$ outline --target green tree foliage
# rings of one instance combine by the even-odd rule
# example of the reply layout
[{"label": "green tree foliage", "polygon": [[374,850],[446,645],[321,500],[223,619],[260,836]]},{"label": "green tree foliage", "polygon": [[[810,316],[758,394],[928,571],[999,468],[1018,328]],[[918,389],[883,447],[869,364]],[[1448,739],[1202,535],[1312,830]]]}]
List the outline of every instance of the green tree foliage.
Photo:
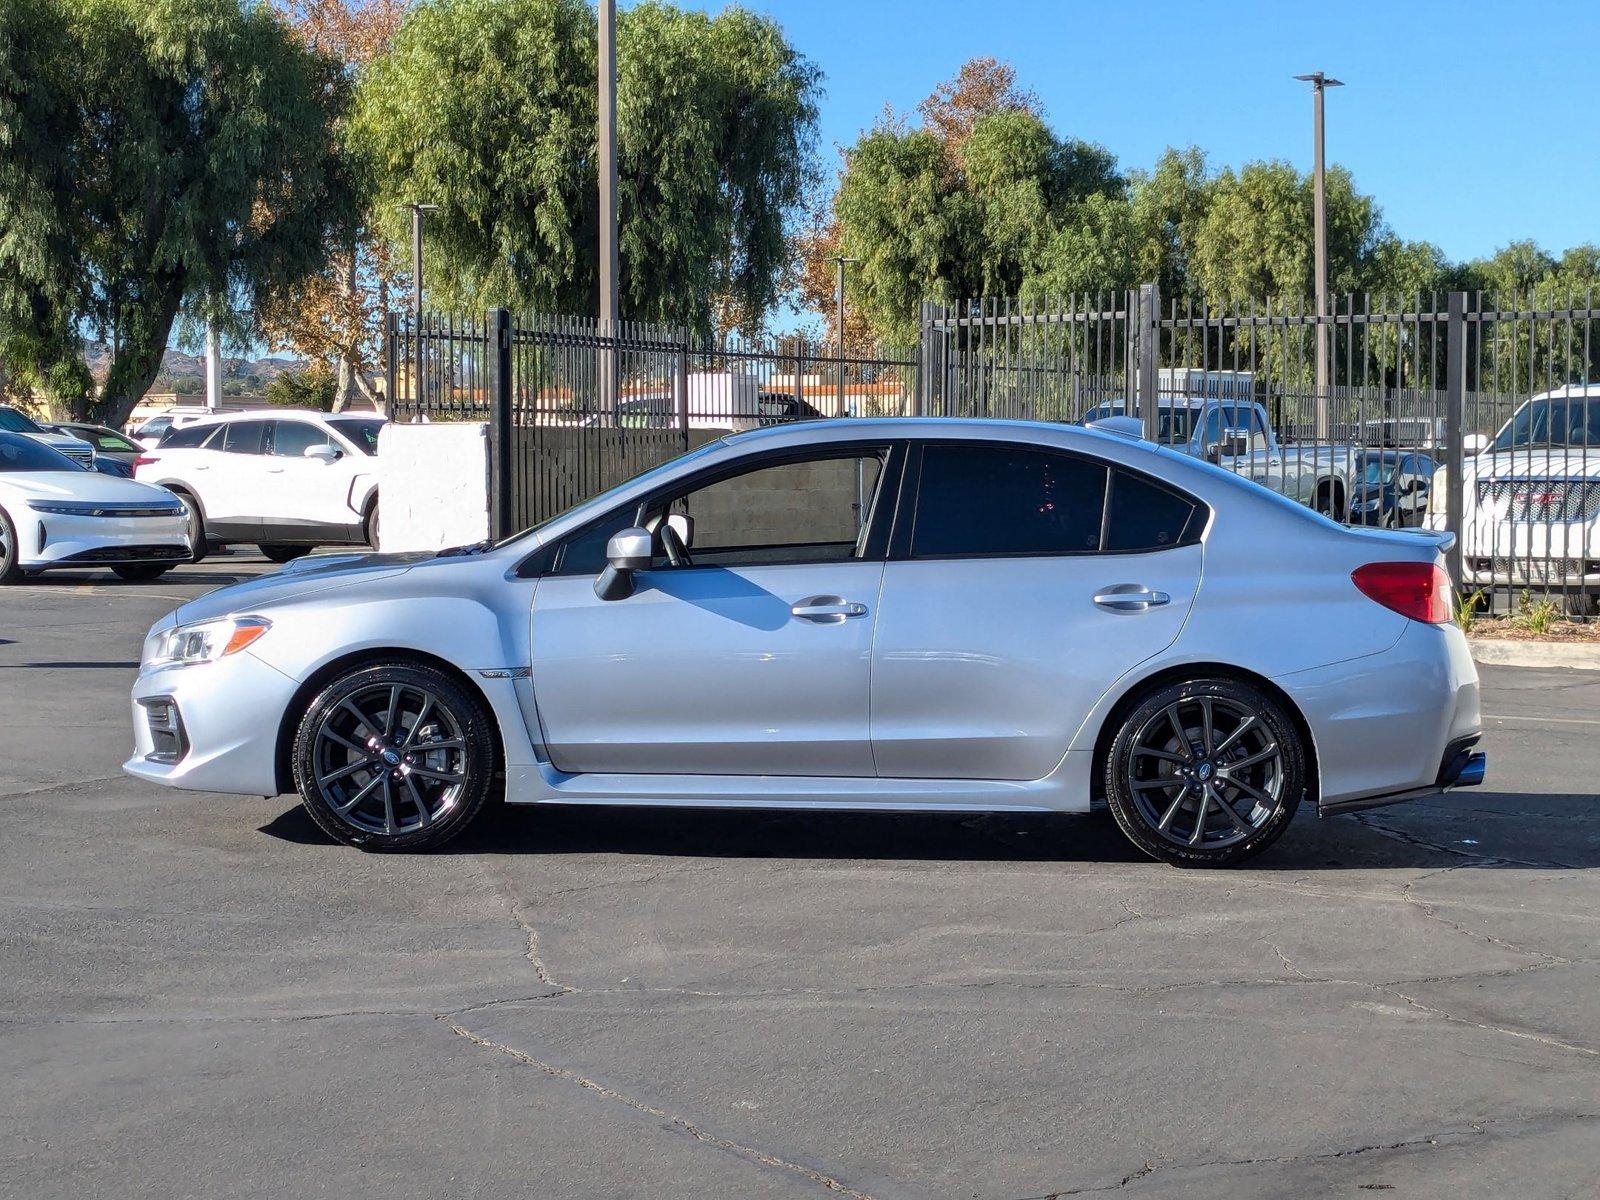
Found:
[{"label": "green tree foliage", "polygon": [[337,389],[337,379],[334,372],[325,364],[318,363],[302,370],[281,372],[268,382],[264,391],[265,401],[274,406],[321,411],[332,411]]},{"label": "green tree foliage", "polygon": [[[179,311],[233,321],[233,333],[248,332],[232,314],[249,311],[257,298],[287,286],[320,264],[331,229],[350,219],[352,194],[337,164],[331,126],[341,96],[339,75],[330,62],[299,47],[265,7],[242,8],[232,0],[0,0],[0,75],[4,80],[0,172],[6,251],[0,253],[0,349],[25,380],[74,412],[119,424],[155,378]],[[115,350],[102,394],[91,398],[76,339],[85,330],[101,335]],[[25,193],[10,185],[25,180],[32,188]]]},{"label": "green tree foliage", "polygon": [[[381,198],[439,203],[427,221],[428,284],[434,304],[476,307],[495,304],[549,311],[594,312],[597,300],[596,44],[594,13],[583,0],[431,0],[412,11],[396,35],[391,53],[373,63],[359,89],[354,138]],[[734,7],[715,17],[646,2],[619,15],[618,189],[622,311],[633,319],[682,322],[704,330],[726,312],[734,324],[755,324],[777,297],[787,260],[787,225],[812,175],[819,72],[787,43],[776,23]],[[405,237],[399,212],[383,214],[393,238]]]}]

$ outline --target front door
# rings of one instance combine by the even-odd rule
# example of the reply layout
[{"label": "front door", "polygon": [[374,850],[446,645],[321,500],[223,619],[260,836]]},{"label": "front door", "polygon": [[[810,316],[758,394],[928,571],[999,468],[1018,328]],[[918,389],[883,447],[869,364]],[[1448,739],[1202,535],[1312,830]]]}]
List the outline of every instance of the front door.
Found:
[{"label": "front door", "polygon": [[1151,478],[1086,456],[1006,443],[929,442],[913,460],[916,500],[913,518],[897,526],[894,553],[886,568],[873,656],[873,742],[878,773],[886,777],[1035,780],[1052,772],[1095,703],[1117,679],[1176,640],[1199,586],[1203,548],[1198,539],[1205,507]]},{"label": "front door", "polygon": [[[319,537],[332,541],[348,541],[356,531],[361,517],[348,506],[354,467],[350,458],[321,425],[306,420],[280,419],[275,422],[265,468],[263,500],[264,536],[294,539]],[[333,461],[306,457],[305,451],[312,446],[329,446],[341,451],[341,457]]]},{"label": "front door", "polygon": [[[531,632],[533,679],[543,737],[553,765],[566,772],[870,777],[874,773],[869,727],[872,646],[889,516],[877,496],[892,491],[890,455],[882,445],[760,456],[655,497],[642,506],[643,520],[657,531],[657,556],[650,569],[635,573],[633,595],[605,602],[593,591],[610,534],[641,519],[634,505],[601,518],[567,538],[535,590]],[[660,535],[671,513],[673,528],[687,531],[687,554],[669,560]]]}]

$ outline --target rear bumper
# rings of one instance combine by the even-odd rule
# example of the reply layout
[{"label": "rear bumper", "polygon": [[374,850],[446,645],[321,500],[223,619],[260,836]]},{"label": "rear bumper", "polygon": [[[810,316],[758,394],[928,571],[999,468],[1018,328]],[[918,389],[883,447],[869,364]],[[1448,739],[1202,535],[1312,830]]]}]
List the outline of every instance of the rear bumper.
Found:
[{"label": "rear bumper", "polygon": [[1375,808],[1440,794],[1457,788],[1481,785],[1486,775],[1487,753],[1473,749],[1479,738],[1472,736],[1452,743],[1447,748],[1434,785],[1386,794],[1324,803],[1319,806],[1319,815],[1326,816]]}]

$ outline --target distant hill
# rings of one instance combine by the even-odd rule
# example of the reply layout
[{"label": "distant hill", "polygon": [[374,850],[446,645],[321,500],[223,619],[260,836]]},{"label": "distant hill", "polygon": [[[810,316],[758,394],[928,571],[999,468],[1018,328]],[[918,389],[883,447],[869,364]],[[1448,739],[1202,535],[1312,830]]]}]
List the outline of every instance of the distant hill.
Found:
[{"label": "distant hill", "polygon": [[[276,375],[305,368],[305,361],[288,358],[266,357],[250,360],[241,358],[223,357],[224,391],[260,392]],[[150,389],[155,392],[201,392],[204,387],[204,358],[168,348],[164,355],[161,369]],[[87,340],[84,344],[84,357],[96,382],[103,382],[110,365],[110,348],[103,343]]]}]

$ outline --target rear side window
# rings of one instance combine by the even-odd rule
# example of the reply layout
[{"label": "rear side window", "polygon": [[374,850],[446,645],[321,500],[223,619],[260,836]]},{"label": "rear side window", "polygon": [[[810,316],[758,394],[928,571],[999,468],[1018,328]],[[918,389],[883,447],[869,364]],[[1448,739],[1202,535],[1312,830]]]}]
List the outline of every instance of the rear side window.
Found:
[{"label": "rear side window", "polygon": [[226,426],[220,446],[216,442],[211,443],[211,448],[233,453],[258,455],[264,453],[266,431],[269,423],[262,421],[242,421],[230,423]]},{"label": "rear side window", "polygon": [[1124,471],[1113,471],[1105,550],[1126,552],[1163,549],[1180,543],[1191,530],[1190,522],[1196,519],[1197,503],[1144,477]]},{"label": "rear side window", "polygon": [[1093,552],[1099,548],[1107,475],[1105,465],[1067,455],[1010,445],[929,444],[924,447],[911,551],[913,557],[1080,553]]},{"label": "rear side window", "polygon": [[210,425],[191,425],[177,428],[169,428],[161,438],[159,444],[162,449],[193,448],[200,446],[207,436],[216,431],[217,427]]}]

